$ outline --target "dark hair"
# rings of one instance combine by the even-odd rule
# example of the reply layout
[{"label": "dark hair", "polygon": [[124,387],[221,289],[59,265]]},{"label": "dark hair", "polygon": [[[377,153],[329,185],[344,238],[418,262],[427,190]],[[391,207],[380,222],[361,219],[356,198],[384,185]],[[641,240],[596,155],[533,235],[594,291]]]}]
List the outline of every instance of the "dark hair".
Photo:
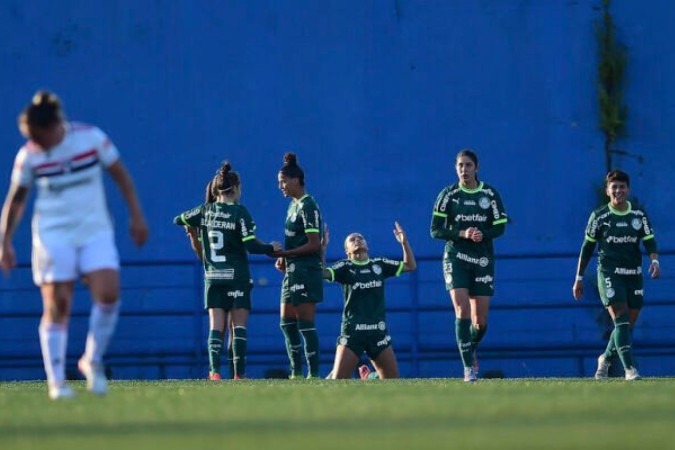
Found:
[{"label": "dark hair", "polygon": [[287,152],[284,156],[284,163],[279,172],[284,176],[290,178],[295,178],[299,179],[300,186],[304,186],[304,173],[303,169],[299,166],[297,162],[297,158],[296,154],[291,152]]},{"label": "dark hair", "polygon": [[213,182],[213,189],[219,192],[226,192],[230,191],[234,188],[240,184],[240,179],[238,173],[231,170],[231,166],[228,161],[224,161],[221,166],[212,182]]},{"label": "dark hair", "polygon": [[608,185],[612,182],[616,181],[619,182],[625,182],[627,186],[630,186],[630,179],[628,174],[620,170],[611,170],[606,176],[605,180],[605,184]]},{"label": "dark hair", "polygon": [[30,102],[24,109],[19,116],[19,124],[24,123],[29,126],[40,128],[47,128],[64,120],[64,115],[60,101],[57,95],[51,92],[42,90],[35,93]]},{"label": "dark hair", "polygon": [[[468,149],[462,149],[456,156],[455,162],[456,161],[462,157],[467,157],[472,160],[472,161],[477,168],[478,166],[478,157],[476,153],[472,150]],[[478,176],[476,173],[475,178],[478,183]]]},{"label": "dark hair", "polygon": [[478,158],[475,152],[469,149],[462,149],[456,156],[456,162],[459,158],[463,157],[467,157],[472,160],[475,165],[478,166]]},{"label": "dark hair", "polygon": [[212,203],[216,202],[217,192],[214,187],[215,181],[215,176],[214,179],[210,180],[206,187],[205,198],[205,202],[208,203]]}]

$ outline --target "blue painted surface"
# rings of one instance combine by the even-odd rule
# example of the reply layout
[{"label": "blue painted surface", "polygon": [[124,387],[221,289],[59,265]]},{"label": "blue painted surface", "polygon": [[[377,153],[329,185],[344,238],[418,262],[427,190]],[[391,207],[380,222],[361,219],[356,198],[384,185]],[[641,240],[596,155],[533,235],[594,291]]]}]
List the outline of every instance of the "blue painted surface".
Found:
[{"label": "blue painted surface", "polygon": [[[594,23],[600,16],[596,1],[365,1],[224,2],[153,1],[92,3],[35,1],[30,4],[10,0],[0,5],[0,99],[0,166],[7,182],[15,151],[23,141],[16,130],[16,116],[36,89],[44,86],[60,93],[70,118],[97,124],[109,133],[133,174],[151,227],[151,241],[142,249],[134,248],[127,236],[125,208],[115,188],[109,190],[121,254],[126,262],[191,261],[192,255],[181,230],[171,224],[173,215],[201,201],[205,184],[223,159],[230,159],[243,178],[245,198],[263,240],[281,239],[286,205],[275,184],[284,151],[295,150],[306,171],[308,190],[318,199],[334,239],[327,259],[340,258],[340,238],[355,229],[367,235],[373,253],[396,256],[400,250],[391,233],[394,219],[406,228],[418,256],[439,259],[443,243],[428,238],[429,211],[438,192],[453,181],[453,157],[462,147],[475,147],[481,159],[480,177],[499,188],[513,222],[496,246],[500,255],[576,254],[587,217],[595,202],[594,188],[604,173],[601,136],[597,129]],[[668,174],[675,170],[672,133],[675,123],[675,95],[668,81],[675,78],[675,62],[670,47],[675,30],[668,25],[675,6],[664,0],[657,0],[648,8],[629,2],[615,2],[615,21],[629,49],[627,103],[629,107],[628,134],[619,147],[644,158],[621,157],[618,164],[633,175],[633,190],[650,212],[661,248],[675,250],[671,213],[675,200]],[[200,318],[193,266],[125,267],[123,300],[127,313],[174,312],[177,316],[125,316],[111,352],[172,349],[202,354]],[[447,295],[443,290],[438,261],[421,264],[416,291],[420,307],[446,308],[440,312],[394,313],[390,318],[401,346],[437,344],[450,349],[444,360],[418,363],[402,361],[402,373],[441,376],[457,369]],[[575,261],[571,258],[515,259],[499,262],[496,304],[547,304],[569,301]],[[570,344],[579,333],[589,339],[599,329],[591,312],[494,311],[486,346],[535,341],[545,346]],[[0,354],[37,352],[37,318],[40,302],[26,269],[0,281],[0,312],[25,312],[30,318],[3,320]],[[276,317],[278,275],[261,261],[254,276],[270,280],[268,287],[255,288],[255,303],[271,310],[269,316],[251,318],[251,346],[284,354]],[[545,362],[508,370],[514,375],[578,375],[580,365],[575,357]],[[125,377],[202,376],[188,363],[162,369],[155,366],[118,368]],[[673,333],[665,314],[651,318],[647,307],[637,333],[656,342]],[[410,304],[412,286],[403,280],[391,284],[389,303],[393,309]],[[648,301],[672,301],[672,278],[647,284]],[[14,241],[21,263],[28,263],[30,243],[29,220],[25,217]],[[331,347],[339,318],[320,316],[324,346]],[[38,368],[2,368],[1,379],[42,377]],[[75,318],[71,328],[73,358],[82,343],[87,320]],[[87,314],[88,296],[80,291],[74,311]],[[338,308],[340,294],[333,288],[324,306]],[[593,363],[594,351],[581,365],[587,375]],[[416,327],[424,331],[421,338],[410,337]],[[674,373],[672,355],[664,371]]]}]

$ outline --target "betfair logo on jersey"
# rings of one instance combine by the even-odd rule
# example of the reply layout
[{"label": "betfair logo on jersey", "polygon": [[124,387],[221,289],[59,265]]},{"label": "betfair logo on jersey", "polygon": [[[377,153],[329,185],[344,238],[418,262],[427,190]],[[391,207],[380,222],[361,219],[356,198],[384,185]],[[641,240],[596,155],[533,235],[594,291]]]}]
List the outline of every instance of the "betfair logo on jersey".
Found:
[{"label": "betfair logo on jersey", "polygon": [[487,217],[486,215],[475,213],[477,214],[459,214],[455,216],[455,221],[458,222],[486,222],[488,218]]},{"label": "betfair logo on jersey", "polygon": [[240,290],[237,290],[233,291],[229,291],[227,294],[228,297],[239,298],[244,297],[244,292]]},{"label": "betfair logo on jersey", "polygon": [[615,236],[608,236],[606,240],[609,243],[619,244],[632,243],[636,243],[638,242],[638,238],[633,236],[623,236],[619,237]]},{"label": "betfair logo on jersey", "polygon": [[291,286],[290,286],[289,290],[292,292],[301,291],[299,290],[304,290],[305,288],[304,284],[295,284]]},{"label": "betfair logo on jersey", "polygon": [[372,281],[364,282],[358,282],[353,284],[352,287],[354,289],[365,289],[378,288],[382,287],[383,284],[381,280],[370,280]]}]

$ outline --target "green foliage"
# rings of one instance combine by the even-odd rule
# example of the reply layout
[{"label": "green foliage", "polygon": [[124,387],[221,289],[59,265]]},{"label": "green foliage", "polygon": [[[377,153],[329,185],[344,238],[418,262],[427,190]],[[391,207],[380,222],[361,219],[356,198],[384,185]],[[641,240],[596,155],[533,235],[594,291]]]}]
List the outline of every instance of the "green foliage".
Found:
[{"label": "green foliage", "polygon": [[616,31],[610,10],[611,6],[611,0],[603,0],[603,19],[598,25],[596,31],[599,58],[597,75],[598,81],[599,126],[605,137],[605,143],[604,147],[605,155],[606,173],[613,169],[612,156],[615,151],[614,147],[615,141],[625,134],[628,111],[623,99],[627,58],[626,48],[616,39]]}]

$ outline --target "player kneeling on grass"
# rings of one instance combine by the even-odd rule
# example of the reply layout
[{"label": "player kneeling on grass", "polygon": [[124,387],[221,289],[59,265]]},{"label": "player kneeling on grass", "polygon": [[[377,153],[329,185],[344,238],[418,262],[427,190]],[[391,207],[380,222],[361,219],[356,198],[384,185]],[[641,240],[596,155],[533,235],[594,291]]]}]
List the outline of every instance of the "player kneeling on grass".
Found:
[{"label": "player kneeling on grass", "polygon": [[[365,352],[375,368],[379,378],[399,378],[399,373],[396,358],[386,324],[385,309],[384,280],[416,269],[415,257],[403,229],[396,222],[394,232],[397,241],[401,244],[403,252],[403,261],[393,260],[385,258],[370,258],[366,239],[360,233],[352,233],[345,238],[344,247],[348,258],[339,261],[323,271],[324,279],[342,284],[345,303],[342,316],[341,333],[338,339],[334,365],[332,372],[332,379],[349,379],[357,366],[361,355]],[[323,245],[324,249],[328,242],[328,230],[326,229]]]}]

